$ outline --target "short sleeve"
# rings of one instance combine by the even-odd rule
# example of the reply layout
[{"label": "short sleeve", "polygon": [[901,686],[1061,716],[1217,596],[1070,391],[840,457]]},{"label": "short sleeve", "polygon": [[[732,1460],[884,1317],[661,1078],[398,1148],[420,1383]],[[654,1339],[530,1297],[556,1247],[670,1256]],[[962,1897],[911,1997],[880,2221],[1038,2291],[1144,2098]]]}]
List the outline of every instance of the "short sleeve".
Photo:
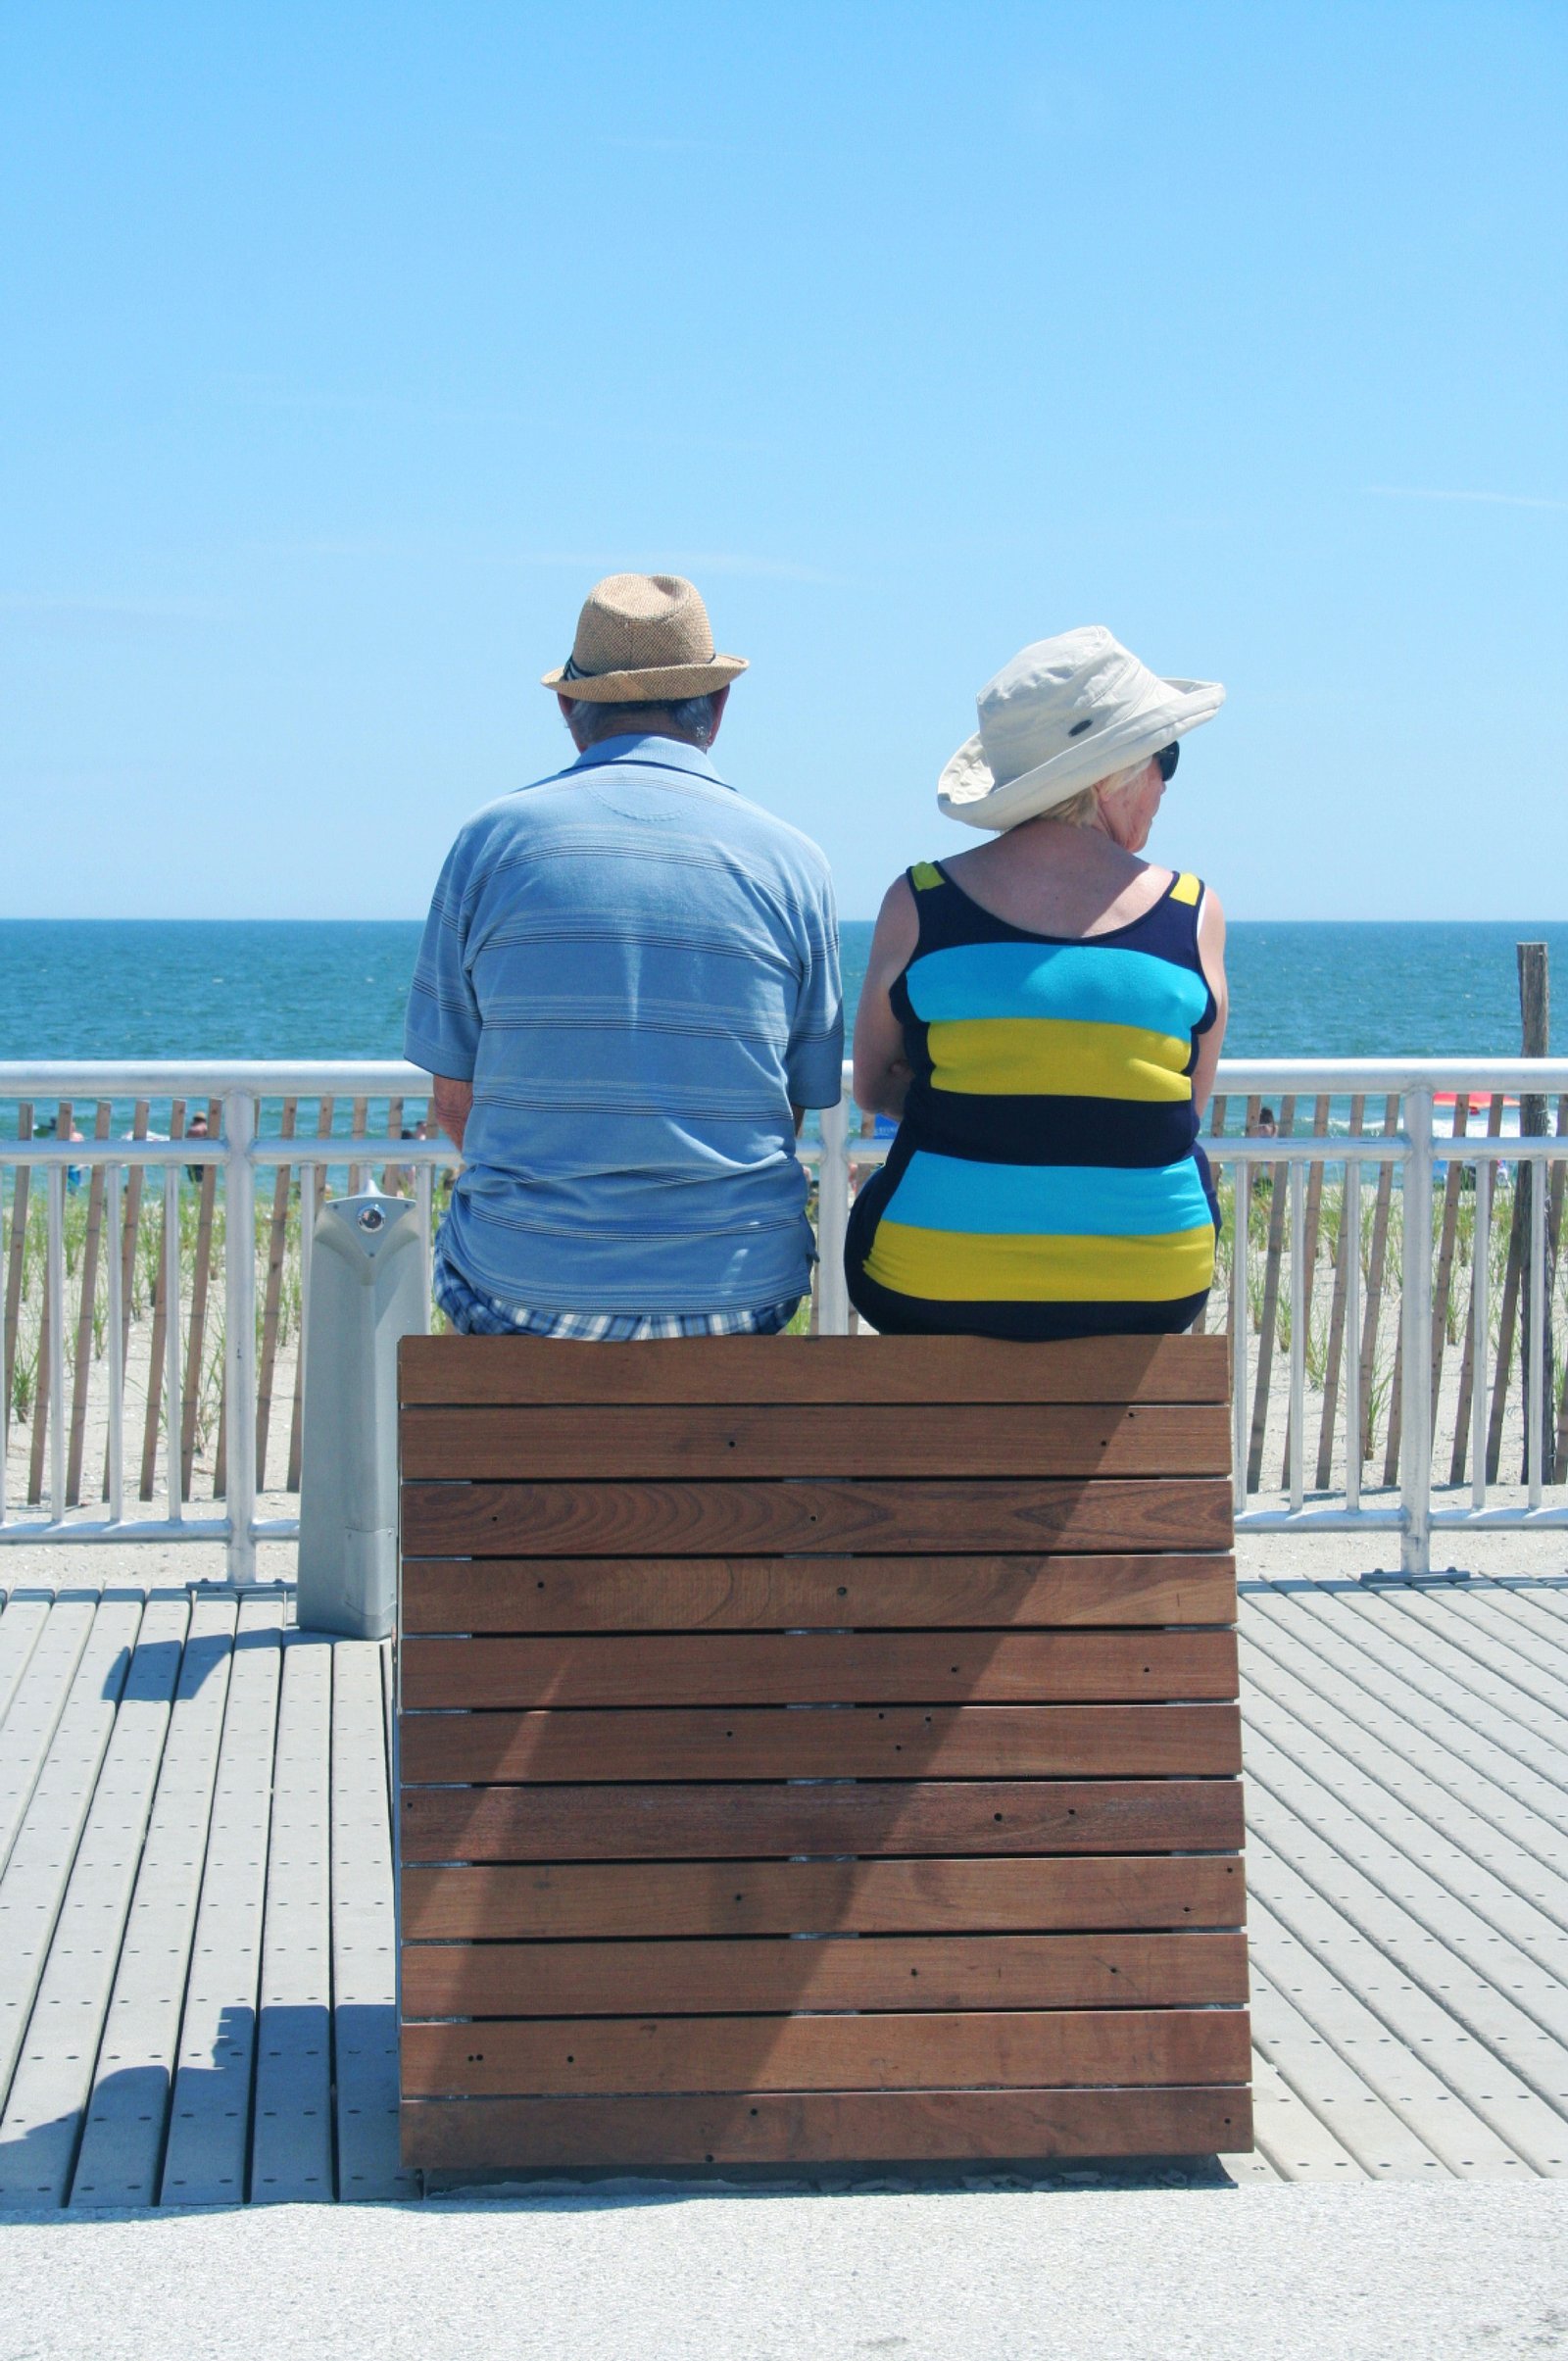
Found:
[{"label": "short sleeve", "polygon": [[473,1079],[481,1017],[466,964],[466,869],[462,837],[447,859],[432,898],[409,996],[403,1052],[408,1060],[427,1071],[465,1081]]},{"label": "short sleeve", "polygon": [[786,1054],[787,1090],[791,1103],[798,1107],[822,1108],[836,1105],[843,1094],[844,1021],[837,917],[831,882],[824,872],[806,909],[803,972]]}]

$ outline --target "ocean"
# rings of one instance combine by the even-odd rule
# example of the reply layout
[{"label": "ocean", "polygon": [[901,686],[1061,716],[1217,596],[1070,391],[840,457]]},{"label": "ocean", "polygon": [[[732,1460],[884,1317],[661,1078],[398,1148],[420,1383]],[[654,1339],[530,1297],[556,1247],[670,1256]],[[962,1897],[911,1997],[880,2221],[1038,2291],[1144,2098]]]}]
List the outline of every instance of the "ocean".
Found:
[{"label": "ocean", "polygon": [[[392,1058],[401,1055],[403,1005],[420,932],[418,921],[0,920],[0,1058]],[[1552,965],[1568,990],[1568,923],[1278,922],[1243,920],[1230,927],[1228,963],[1233,1004],[1226,1049],[1237,1056],[1509,1056],[1520,1049],[1515,943],[1545,940]],[[868,920],[843,925],[844,975],[851,1015],[863,978],[871,932]]]}]

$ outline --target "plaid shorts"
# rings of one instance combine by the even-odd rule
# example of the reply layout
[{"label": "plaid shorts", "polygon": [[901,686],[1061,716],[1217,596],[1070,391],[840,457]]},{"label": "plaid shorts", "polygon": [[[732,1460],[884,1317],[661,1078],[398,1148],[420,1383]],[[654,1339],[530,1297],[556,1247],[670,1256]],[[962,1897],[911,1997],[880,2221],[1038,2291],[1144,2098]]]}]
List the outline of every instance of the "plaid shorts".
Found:
[{"label": "plaid shorts", "polygon": [[785,1330],[799,1305],[800,1298],[762,1308],[688,1314],[622,1314],[535,1310],[497,1299],[476,1289],[439,1256],[434,1264],[432,1292],[435,1302],[456,1330],[469,1334],[523,1334],[569,1341],[620,1342],[731,1335],[775,1335]]}]

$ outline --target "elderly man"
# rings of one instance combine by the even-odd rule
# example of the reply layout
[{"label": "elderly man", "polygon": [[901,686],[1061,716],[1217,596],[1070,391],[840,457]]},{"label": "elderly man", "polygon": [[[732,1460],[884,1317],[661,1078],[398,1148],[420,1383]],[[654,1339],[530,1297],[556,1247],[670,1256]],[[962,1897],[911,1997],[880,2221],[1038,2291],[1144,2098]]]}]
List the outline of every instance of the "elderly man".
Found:
[{"label": "elderly man", "polygon": [[405,1054],[433,1075],[436,1117],[466,1156],[436,1247],[435,1299],[459,1330],[600,1340],[781,1331],[808,1288],[813,1249],[796,1142],[804,1109],[835,1104],[840,1094],[843,1027],[835,913],[825,859],[808,839],[734,792],[709,757],[741,659],[717,654],[702,597],[680,576],[620,574],[600,582],[583,606],[569,662],[546,675],[579,754],[564,770],[483,809],[461,830],[435,891],[410,996]]}]

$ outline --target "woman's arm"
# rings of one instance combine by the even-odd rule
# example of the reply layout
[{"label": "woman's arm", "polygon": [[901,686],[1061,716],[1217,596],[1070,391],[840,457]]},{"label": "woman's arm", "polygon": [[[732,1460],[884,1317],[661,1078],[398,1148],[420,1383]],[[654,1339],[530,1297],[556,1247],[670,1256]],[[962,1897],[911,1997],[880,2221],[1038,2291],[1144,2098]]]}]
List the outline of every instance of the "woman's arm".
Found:
[{"label": "woman's arm", "polygon": [[1193,1080],[1195,1109],[1200,1120],[1206,1108],[1222,1050],[1228,1015],[1228,990],[1224,966],[1225,913],[1217,896],[1205,888],[1197,936],[1202,971],[1214,998],[1217,1013],[1212,1027],[1200,1040]]},{"label": "woman's arm", "polygon": [[902,1029],[891,1004],[891,988],[911,958],[918,942],[919,921],[908,881],[901,876],[888,890],[878,915],[857,1017],[854,1041],[854,1096],[862,1111],[901,1117],[910,1077]]}]

